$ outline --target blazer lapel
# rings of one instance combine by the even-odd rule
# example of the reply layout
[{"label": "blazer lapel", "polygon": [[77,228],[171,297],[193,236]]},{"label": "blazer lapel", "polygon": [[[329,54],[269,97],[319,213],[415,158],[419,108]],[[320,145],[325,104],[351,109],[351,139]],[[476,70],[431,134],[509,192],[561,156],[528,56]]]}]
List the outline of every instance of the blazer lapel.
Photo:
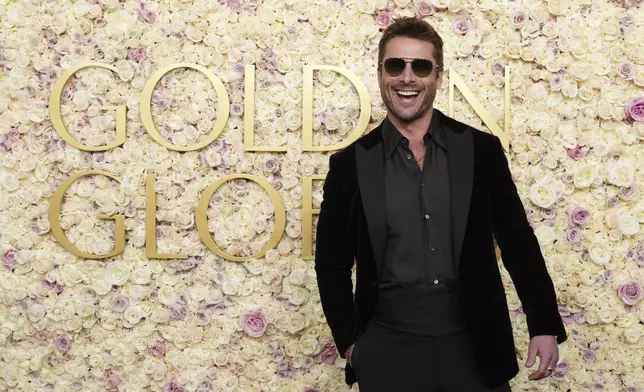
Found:
[{"label": "blazer lapel", "polygon": [[448,149],[449,179],[450,183],[451,211],[453,229],[454,253],[456,260],[457,272],[460,265],[460,257],[469,213],[473,183],[474,161],[474,152],[472,131],[462,124],[452,120],[446,116],[439,112],[443,119],[442,123],[444,127]]},{"label": "blazer lapel", "polygon": [[355,144],[355,155],[358,184],[374,255],[377,266],[381,266],[384,260],[386,236],[385,194],[384,167],[384,149],[380,125]]}]

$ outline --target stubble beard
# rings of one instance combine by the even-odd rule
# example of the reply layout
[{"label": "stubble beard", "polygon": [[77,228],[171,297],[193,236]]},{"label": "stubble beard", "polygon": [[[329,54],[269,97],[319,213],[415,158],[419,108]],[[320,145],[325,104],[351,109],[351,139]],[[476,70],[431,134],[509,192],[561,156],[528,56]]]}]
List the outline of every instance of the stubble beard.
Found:
[{"label": "stubble beard", "polygon": [[383,100],[388,111],[403,123],[411,123],[424,116],[432,107],[435,97],[435,93],[433,94],[428,90],[426,89],[422,92],[426,94],[423,100],[415,111],[414,108],[405,108],[395,103],[396,95],[395,97],[396,92],[392,91],[388,92],[387,96],[383,97]]}]

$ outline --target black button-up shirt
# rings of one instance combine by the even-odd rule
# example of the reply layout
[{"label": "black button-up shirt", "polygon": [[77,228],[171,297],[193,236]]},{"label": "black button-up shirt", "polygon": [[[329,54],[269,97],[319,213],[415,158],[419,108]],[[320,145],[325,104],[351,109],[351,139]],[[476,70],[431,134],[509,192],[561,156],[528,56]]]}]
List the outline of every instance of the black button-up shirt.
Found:
[{"label": "black button-up shirt", "polygon": [[381,288],[385,289],[394,286],[436,285],[435,280],[440,284],[446,279],[453,280],[456,276],[454,255],[452,245],[452,231],[450,215],[450,199],[447,148],[444,131],[438,115],[433,115],[429,129],[424,138],[426,149],[422,172],[409,146],[409,140],[402,135],[390,121],[386,120],[382,127],[385,155],[385,183],[387,219],[387,235],[385,251],[385,264],[381,278]]},{"label": "black button-up shirt", "polygon": [[424,140],[426,148],[422,171],[409,147],[409,142],[387,118],[382,127],[385,157],[385,184],[387,233],[383,265],[379,267],[379,293],[374,309],[374,321],[392,329],[422,335],[444,335],[460,331],[466,328],[461,306],[452,238],[448,159],[445,131],[438,115],[434,114]]}]

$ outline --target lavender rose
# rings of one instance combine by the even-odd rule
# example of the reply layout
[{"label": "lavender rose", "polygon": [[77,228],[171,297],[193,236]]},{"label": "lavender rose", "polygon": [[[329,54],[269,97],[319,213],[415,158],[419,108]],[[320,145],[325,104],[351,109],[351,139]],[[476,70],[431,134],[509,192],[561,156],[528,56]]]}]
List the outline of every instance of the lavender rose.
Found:
[{"label": "lavender rose", "polygon": [[568,221],[569,225],[578,225],[582,226],[588,224],[591,218],[590,213],[586,208],[578,206],[572,206],[568,211]]},{"label": "lavender rose", "polygon": [[582,356],[583,360],[588,363],[592,363],[595,362],[596,358],[595,352],[594,351],[589,349],[585,349]]},{"label": "lavender rose", "polygon": [[153,345],[150,349],[151,354],[157,358],[161,357],[165,355],[165,343],[161,342],[158,342]]},{"label": "lavender rose", "polygon": [[184,386],[182,384],[175,380],[171,380],[163,386],[163,392],[185,392],[186,390]]},{"label": "lavender rose", "polygon": [[261,337],[265,332],[267,328],[267,320],[265,316],[261,311],[256,310],[253,310],[242,313],[240,319],[242,327],[244,331],[248,336],[255,337]]},{"label": "lavender rose", "polygon": [[469,31],[473,29],[474,24],[471,18],[468,14],[461,14],[456,17],[453,21],[452,26],[455,32],[462,35],[466,35]]},{"label": "lavender rose", "polygon": [[56,346],[60,351],[65,352],[71,347],[71,340],[69,336],[65,334],[61,335],[59,335],[56,339]]},{"label": "lavender rose", "polygon": [[635,77],[637,73],[637,69],[634,64],[626,60],[624,60],[618,64],[617,69],[617,73],[620,78],[627,80],[633,80]]},{"label": "lavender rose", "polygon": [[203,380],[198,386],[196,391],[199,392],[208,392],[213,390],[212,383],[208,380]]},{"label": "lavender rose", "polygon": [[634,257],[635,262],[640,266],[643,266],[644,268],[644,252],[638,252]]},{"label": "lavender rose", "polygon": [[117,390],[119,386],[121,383],[121,379],[115,374],[111,374],[110,376],[106,378],[105,383],[105,388],[108,390]]},{"label": "lavender rose", "polygon": [[335,362],[337,358],[337,353],[336,349],[332,346],[327,344],[321,353],[322,362],[326,364],[331,364]]},{"label": "lavender rose", "polygon": [[109,303],[109,306],[112,311],[121,313],[125,311],[129,306],[129,299],[125,296],[121,294],[118,294],[113,297],[112,298]]},{"label": "lavender rose", "polygon": [[566,230],[565,235],[565,239],[570,243],[579,243],[581,239],[581,233],[579,229],[575,227]]},{"label": "lavender rose", "polygon": [[618,291],[618,295],[621,300],[627,305],[631,306],[637,304],[640,300],[644,298],[644,289],[639,281],[632,279],[626,281],[619,286]]},{"label": "lavender rose", "polygon": [[628,102],[627,107],[627,113],[633,120],[638,121],[644,121],[644,97],[637,97]]}]

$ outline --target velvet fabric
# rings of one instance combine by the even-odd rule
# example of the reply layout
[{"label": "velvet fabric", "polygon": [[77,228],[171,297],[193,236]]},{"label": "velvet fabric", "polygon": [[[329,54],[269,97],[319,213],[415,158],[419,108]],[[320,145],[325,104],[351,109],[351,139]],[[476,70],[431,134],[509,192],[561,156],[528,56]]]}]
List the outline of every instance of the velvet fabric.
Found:
[{"label": "velvet fabric", "polygon": [[[555,335],[558,343],[565,342],[567,336],[558,308],[554,287],[532,228],[529,224],[499,139],[493,135],[478,131],[445,115],[437,109],[433,114],[441,116],[445,129],[448,153],[454,252],[469,333],[476,361],[488,387],[500,385],[513,378],[519,371],[506,297],[495,253],[495,239],[500,249],[503,262],[511,276],[526,316],[530,336]],[[384,174],[384,153],[381,129],[377,127],[347,147],[331,155],[317,227],[315,265],[322,307],[339,353],[343,358],[346,349],[364,333],[378,292],[378,272],[376,266],[382,264],[386,234]],[[353,384],[357,378],[348,362],[345,371],[346,384]],[[351,277],[354,261],[356,268],[356,287],[354,296]]]}]

